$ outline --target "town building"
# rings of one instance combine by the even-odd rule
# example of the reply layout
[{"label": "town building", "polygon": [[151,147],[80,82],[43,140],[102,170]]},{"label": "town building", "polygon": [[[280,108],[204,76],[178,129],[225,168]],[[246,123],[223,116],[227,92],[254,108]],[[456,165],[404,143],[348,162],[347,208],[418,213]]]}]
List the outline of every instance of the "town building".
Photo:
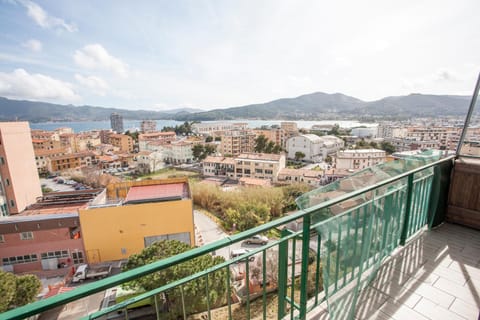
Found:
[{"label": "town building", "polygon": [[228,131],[237,130],[246,130],[249,124],[245,123],[220,122],[206,122],[202,123],[193,123],[192,128],[193,133],[201,135],[210,136],[220,136],[224,133]]},{"label": "town building", "polygon": [[28,122],[0,122],[0,216],[6,216],[20,213],[27,207],[36,202],[36,198],[42,195],[37,169],[30,130]]},{"label": "town building", "polygon": [[127,152],[133,152],[134,148],[134,142],[132,138],[130,136],[122,134],[110,134],[108,138],[108,143],[114,146],[119,148],[120,151]]},{"label": "town building", "polygon": [[118,134],[119,134],[123,133],[124,129],[123,120],[123,116],[117,113],[112,113],[110,117],[111,127],[112,130]]},{"label": "town building", "polygon": [[356,136],[362,138],[376,138],[378,133],[378,128],[376,127],[359,127],[355,128],[352,128],[351,131],[351,135]]},{"label": "town building", "polygon": [[229,157],[215,156],[207,156],[202,162],[202,170],[204,176],[218,176],[222,177],[235,178],[235,162],[234,158]]},{"label": "town building", "polygon": [[46,150],[57,149],[61,148],[61,144],[59,140],[44,139],[32,138],[32,143],[34,150]]},{"label": "town building", "polygon": [[245,177],[250,178],[268,179],[275,183],[277,180],[278,174],[281,169],[285,168],[285,155],[281,154],[250,153],[244,153],[234,158],[235,162],[235,178],[238,179]]},{"label": "town building", "polygon": [[344,147],[344,141],[338,137],[332,136],[318,136],[314,134],[305,134],[290,138],[287,141],[288,159],[295,159],[298,151],[306,156],[300,160],[311,162],[320,162],[327,157],[327,155],[334,153]]},{"label": "town building", "polygon": [[176,140],[176,133],[172,131],[167,131],[169,132],[156,132],[146,133],[140,134],[138,138],[139,146],[139,151],[145,151],[149,150],[148,144],[152,142],[157,142],[160,144],[165,144],[170,143]]},{"label": "town building", "polygon": [[192,148],[193,144],[189,142],[181,141],[177,141],[169,144],[163,144],[159,146],[161,151],[164,162],[177,165],[180,164],[188,164],[193,162],[194,158]]},{"label": "town building", "polygon": [[47,159],[47,168],[49,172],[54,173],[58,173],[69,170],[92,165],[95,159],[95,155],[91,152],[83,152],[81,153],[76,153],[66,154],[59,156],[51,157]]},{"label": "town building", "polygon": [[166,239],[183,241],[191,246],[195,246],[195,238],[193,216],[193,205],[187,177],[176,179],[135,181],[124,182],[108,185],[106,197],[85,208],[79,210],[80,222],[83,234],[83,240],[87,259],[89,263],[96,263],[106,261],[126,259],[131,255],[138,253],[153,242]]},{"label": "town building", "polygon": [[164,168],[165,164],[163,160],[163,156],[161,152],[153,151],[141,151],[136,154],[136,158],[137,164],[136,170],[141,173],[144,174],[152,173],[158,170]]},{"label": "town building", "polygon": [[78,209],[86,206],[88,202],[98,195],[102,191],[101,189],[51,193],[42,196],[35,204],[30,205],[28,209],[16,215],[0,219],[0,269],[16,273],[33,272],[56,269],[62,266],[70,266],[86,262],[79,217]]},{"label": "town building", "polygon": [[355,149],[351,150],[338,151],[335,160],[335,169],[347,169],[358,170],[363,169],[369,167],[385,162],[386,158],[386,153],[384,150],[374,149]]},{"label": "town building", "polygon": [[143,120],[141,123],[141,131],[142,133],[146,133],[155,132],[157,123],[155,120]]},{"label": "town building", "polygon": [[220,152],[224,156],[228,155],[232,156],[236,156],[242,153],[247,153],[254,152],[255,145],[255,141],[257,136],[253,130],[233,130],[231,131],[226,131],[221,135]]},{"label": "town building", "polygon": [[50,158],[62,156],[66,154],[66,150],[62,148],[57,148],[59,149],[42,149],[34,150],[35,160],[36,166],[39,174],[44,174],[48,173],[48,163]]}]

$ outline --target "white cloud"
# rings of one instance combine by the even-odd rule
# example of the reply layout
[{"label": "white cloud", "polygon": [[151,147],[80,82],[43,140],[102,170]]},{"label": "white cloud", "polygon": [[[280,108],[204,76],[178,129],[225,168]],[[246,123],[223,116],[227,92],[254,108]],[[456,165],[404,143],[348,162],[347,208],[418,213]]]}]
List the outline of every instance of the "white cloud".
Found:
[{"label": "white cloud", "polygon": [[92,92],[98,95],[105,96],[106,93],[109,87],[106,81],[101,78],[94,76],[83,76],[79,74],[75,74],[75,79],[83,86],[87,88],[91,89]]},{"label": "white cloud", "polygon": [[6,73],[0,72],[0,95],[10,98],[31,99],[59,99],[69,101],[78,100],[80,97],[74,92],[70,83],[55,79],[45,75],[39,74],[30,74],[23,69],[17,69],[10,73]]},{"label": "white cloud", "polygon": [[44,9],[37,4],[31,1],[25,0],[21,0],[20,3],[27,9],[27,13],[29,17],[33,19],[37,24],[43,28],[50,29],[63,29],[67,31],[72,32],[78,31],[78,28],[74,24],[70,24],[64,21],[63,19],[49,15]]},{"label": "white cloud", "polygon": [[128,75],[128,65],[121,60],[109,54],[103,46],[99,44],[89,44],[80,50],[76,50],[74,56],[74,60],[77,65],[89,69],[101,69],[108,70],[125,79]]},{"label": "white cloud", "polygon": [[35,39],[31,39],[27,41],[23,43],[22,42],[22,46],[34,52],[40,52],[42,49],[42,43],[39,41]]}]

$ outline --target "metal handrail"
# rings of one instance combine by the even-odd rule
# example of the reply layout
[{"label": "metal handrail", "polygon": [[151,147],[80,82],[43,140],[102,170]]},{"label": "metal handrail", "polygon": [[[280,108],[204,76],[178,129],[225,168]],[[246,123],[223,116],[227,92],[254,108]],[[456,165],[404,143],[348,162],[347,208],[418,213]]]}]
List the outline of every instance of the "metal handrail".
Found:
[{"label": "metal handrail", "polygon": [[[228,246],[246,239],[252,236],[286,224],[301,218],[310,218],[310,214],[329,207],[381,187],[409,176],[413,174],[452,160],[456,157],[452,155],[416,168],[374,184],[323,202],[306,209],[300,210],[293,214],[272,221],[251,229],[219,240],[174,256],[154,262],[153,263],[120,273],[104,279],[78,287],[74,290],[51,297],[47,299],[38,301],[0,314],[0,319],[22,319],[68,303],[112,287],[167,268],[209,253]],[[326,222],[336,217],[331,217],[324,221]]]}]

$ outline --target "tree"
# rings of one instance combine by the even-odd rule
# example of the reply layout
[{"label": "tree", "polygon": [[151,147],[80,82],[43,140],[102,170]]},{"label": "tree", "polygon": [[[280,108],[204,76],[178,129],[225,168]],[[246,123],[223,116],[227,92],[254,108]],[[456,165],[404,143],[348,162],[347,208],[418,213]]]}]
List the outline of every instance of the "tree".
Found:
[{"label": "tree", "polygon": [[[202,277],[184,284],[181,289],[177,287],[168,291],[165,295],[170,318],[174,319],[183,314],[183,305],[185,305],[185,310],[186,314],[190,314],[205,311],[208,305],[212,308],[219,307],[225,302],[226,296],[226,270],[222,269],[209,274],[208,279],[209,296],[207,302],[206,291],[206,277]],[[125,287],[136,290],[144,290],[149,291],[204,270],[224,262],[225,258],[218,256],[204,255],[172,266],[164,270],[153,273],[127,283]],[[127,263],[124,268],[124,271],[129,270],[163,259],[185,252],[191,249],[189,245],[176,240],[163,240],[154,243],[144,249],[138,254],[131,255]]]},{"label": "tree", "polygon": [[305,158],[305,154],[303,152],[299,151],[298,150],[295,154],[295,159],[296,161],[300,161],[301,159]]},{"label": "tree", "polygon": [[387,152],[385,153],[391,154],[395,152],[396,150],[395,146],[394,146],[389,142],[385,141],[380,144],[380,148],[385,151]]},{"label": "tree", "polygon": [[267,144],[268,139],[263,135],[259,135],[255,140],[255,145],[254,150],[259,153],[264,152]]},{"label": "tree", "polygon": [[125,135],[127,135],[131,137],[133,139],[135,143],[138,143],[138,139],[139,133],[138,131],[130,132],[128,129],[125,133]]},{"label": "tree", "polygon": [[4,312],[8,310],[12,302],[15,298],[16,286],[16,282],[15,275],[11,273],[0,270],[0,312]]},{"label": "tree", "polygon": [[192,147],[192,153],[194,158],[197,159],[201,159],[201,157],[204,152],[204,146],[200,144],[197,144]]},{"label": "tree", "polygon": [[37,276],[33,275],[15,276],[14,274],[0,270],[0,312],[2,312],[30,303],[34,301],[42,286],[40,281]]},{"label": "tree", "polygon": [[29,274],[25,275],[16,277],[16,295],[14,301],[14,305],[18,307],[32,302],[34,301],[36,296],[40,291],[42,287],[41,281],[34,275]]}]

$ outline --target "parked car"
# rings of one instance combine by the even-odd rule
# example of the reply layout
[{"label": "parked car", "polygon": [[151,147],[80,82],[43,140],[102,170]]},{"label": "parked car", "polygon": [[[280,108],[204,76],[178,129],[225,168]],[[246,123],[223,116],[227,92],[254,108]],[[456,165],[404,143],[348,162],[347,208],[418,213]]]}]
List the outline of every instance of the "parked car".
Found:
[{"label": "parked car", "polygon": [[[230,252],[230,256],[232,259],[248,253],[250,251],[246,249],[235,249],[237,250],[233,250]],[[254,261],[255,259],[254,255],[253,256],[248,257],[249,262],[250,261]]]},{"label": "parked car", "polygon": [[267,244],[269,240],[267,237],[260,235],[255,235],[245,240],[246,243],[249,244],[259,244],[263,245]]}]

